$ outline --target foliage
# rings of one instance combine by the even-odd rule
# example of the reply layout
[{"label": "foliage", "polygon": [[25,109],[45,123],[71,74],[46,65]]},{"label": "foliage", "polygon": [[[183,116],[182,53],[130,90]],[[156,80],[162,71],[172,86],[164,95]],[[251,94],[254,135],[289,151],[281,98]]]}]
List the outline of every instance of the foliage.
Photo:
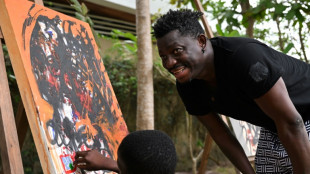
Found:
[{"label": "foliage", "polygon": [[[268,43],[275,48],[283,52],[292,54],[304,61],[308,62],[306,51],[309,48],[307,43],[309,39],[310,21],[309,15],[310,11],[310,7],[309,0],[297,0],[293,1],[273,0],[258,0],[254,1],[244,0],[233,0],[229,1],[217,0],[215,1],[201,0],[202,5],[209,16],[217,22],[215,35],[226,36],[247,36],[249,27],[254,27],[253,33],[253,37]],[[171,0],[170,4],[176,4],[181,7],[193,2],[193,0]],[[251,21],[255,21],[252,25]]]},{"label": "foliage", "polygon": [[[103,60],[113,87],[115,91],[117,97],[120,102],[126,100],[129,98],[136,98],[137,81],[135,71],[136,73],[136,67],[135,67],[137,59],[136,55],[137,49],[136,36],[130,33],[124,33],[118,30],[112,30],[112,39],[102,36],[103,38],[111,40],[113,43],[113,47],[109,49],[103,58]],[[118,37],[124,37],[130,40],[123,41],[119,40]]]}]

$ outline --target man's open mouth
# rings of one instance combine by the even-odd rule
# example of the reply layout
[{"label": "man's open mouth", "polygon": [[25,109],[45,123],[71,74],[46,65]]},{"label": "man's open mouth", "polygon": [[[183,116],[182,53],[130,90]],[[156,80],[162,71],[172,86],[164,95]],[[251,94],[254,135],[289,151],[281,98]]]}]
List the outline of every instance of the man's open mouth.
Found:
[{"label": "man's open mouth", "polygon": [[175,68],[172,70],[171,71],[172,74],[176,75],[184,71],[185,67],[186,66],[180,66],[176,68]]}]

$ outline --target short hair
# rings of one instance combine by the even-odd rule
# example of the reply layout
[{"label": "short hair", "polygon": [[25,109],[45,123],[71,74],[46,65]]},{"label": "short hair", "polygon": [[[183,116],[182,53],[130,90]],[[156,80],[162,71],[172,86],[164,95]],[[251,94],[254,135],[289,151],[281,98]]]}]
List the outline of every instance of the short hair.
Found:
[{"label": "short hair", "polygon": [[203,14],[202,12],[194,11],[192,11],[188,9],[182,9],[178,10],[170,10],[164,15],[160,17],[152,27],[154,30],[153,34],[154,34],[156,38],[160,38],[164,36],[168,33],[174,30],[178,30],[181,34],[183,36],[189,36],[196,37],[201,34],[204,34],[204,31],[201,25],[198,20]]},{"label": "short hair", "polygon": [[119,157],[121,158],[127,170],[128,174],[174,174],[176,166],[177,161],[177,157],[175,147],[171,139],[168,135],[163,132],[156,130],[143,130],[141,131],[136,131],[131,133],[124,138],[119,147],[118,152]]}]

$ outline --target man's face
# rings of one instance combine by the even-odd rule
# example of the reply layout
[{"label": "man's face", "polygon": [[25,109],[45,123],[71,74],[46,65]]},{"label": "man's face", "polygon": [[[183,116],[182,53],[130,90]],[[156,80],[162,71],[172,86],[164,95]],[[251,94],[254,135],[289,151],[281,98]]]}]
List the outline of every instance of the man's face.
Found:
[{"label": "man's face", "polygon": [[182,36],[178,30],[175,30],[170,32],[161,38],[157,39],[157,43],[159,54],[162,60],[162,63],[165,69],[167,69],[170,73],[174,75],[178,82],[183,83],[188,82],[192,79],[197,78],[202,78],[201,75],[203,74],[205,62],[201,49],[202,49],[201,45],[203,44],[198,39],[191,36]]}]

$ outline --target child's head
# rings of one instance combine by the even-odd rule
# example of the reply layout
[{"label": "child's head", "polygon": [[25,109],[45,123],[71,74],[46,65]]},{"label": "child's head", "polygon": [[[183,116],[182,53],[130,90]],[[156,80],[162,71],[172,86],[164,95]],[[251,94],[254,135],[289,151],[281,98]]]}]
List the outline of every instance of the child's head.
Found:
[{"label": "child's head", "polygon": [[173,143],[169,136],[162,132],[157,130],[145,130],[133,132],[126,136],[121,143],[118,150],[118,164],[121,174],[174,174],[177,161],[176,151]]}]

